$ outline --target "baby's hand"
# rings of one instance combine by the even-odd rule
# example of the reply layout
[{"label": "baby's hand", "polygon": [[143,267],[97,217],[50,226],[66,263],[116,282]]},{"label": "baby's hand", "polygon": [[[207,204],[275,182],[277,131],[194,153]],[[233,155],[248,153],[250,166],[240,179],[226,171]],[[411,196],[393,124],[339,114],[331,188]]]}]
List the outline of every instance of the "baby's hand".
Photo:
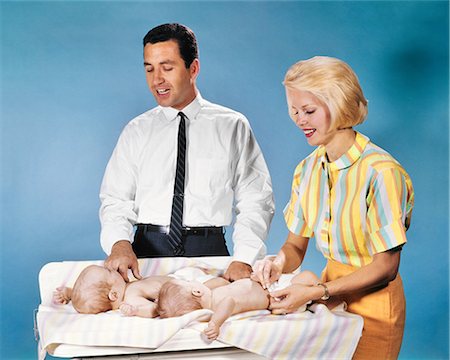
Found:
[{"label": "baby's hand", "polygon": [[53,296],[52,300],[54,304],[67,304],[70,302],[71,298],[71,289],[67,287],[59,287],[53,292]]},{"label": "baby's hand", "polygon": [[137,310],[134,306],[127,303],[122,303],[119,308],[121,312],[124,316],[132,316],[136,315]]},{"label": "baby's hand", "polygon": [[204,330],[204,334],[206,335],[209,340],[215,340],[218,336],[220,331],[220,327],[213,321],[209,321],[207,328]]}]

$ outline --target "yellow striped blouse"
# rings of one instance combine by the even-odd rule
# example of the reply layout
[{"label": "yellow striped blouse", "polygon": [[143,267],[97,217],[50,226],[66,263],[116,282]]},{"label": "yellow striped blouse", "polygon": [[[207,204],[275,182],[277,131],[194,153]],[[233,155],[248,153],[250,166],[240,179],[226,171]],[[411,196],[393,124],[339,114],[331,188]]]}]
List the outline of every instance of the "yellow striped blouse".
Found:
[{"label": "yellow striped blouse", "polygon": [[347,152],[334,162],[327,162],[324,146],[320,146],[296,167],[293,179],[291,198],[284,211],[285,218],[289,231],[308,238],[315,237],[317,246],[325,257],[346,264],[358,267],[364,266],[372,261],[372,255],[406,243],[406,231],[409,226],[414,200],[414,193],[411,179],[399,163],[387,152],[370,142],[369,138],[357,132],[354,145]]}]

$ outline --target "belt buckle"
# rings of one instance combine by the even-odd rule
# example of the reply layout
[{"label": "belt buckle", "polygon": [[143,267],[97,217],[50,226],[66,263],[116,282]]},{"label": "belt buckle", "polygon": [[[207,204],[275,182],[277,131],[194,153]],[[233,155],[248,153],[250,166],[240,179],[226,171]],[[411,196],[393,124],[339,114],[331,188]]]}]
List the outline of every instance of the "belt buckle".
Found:
[{"label": "belt buckle", "polygon": [[192,228],[188,227],[183,227],[182,230],[182,234],[184,235],[188,235],[188,231]]}]

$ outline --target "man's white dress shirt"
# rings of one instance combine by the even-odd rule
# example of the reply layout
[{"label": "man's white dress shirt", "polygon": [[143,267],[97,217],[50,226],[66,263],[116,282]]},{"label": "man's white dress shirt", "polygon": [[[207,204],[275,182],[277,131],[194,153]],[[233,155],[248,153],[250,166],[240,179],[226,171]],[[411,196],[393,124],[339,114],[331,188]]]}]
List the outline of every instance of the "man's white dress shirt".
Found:
[{"label": "man's white dress shirt", "polygon": [[[235,213],[233,240],[234,244],[233,259],[250,264],[267,253],[264,244],[274,212],[271,180],[265,161],[247,120],[243,115],[230,109],[206,101],[199,95],[182,111],[186,116],[187,141],[184,210],[183,225],[188,227],[215,226],[226,226],[231,224]],[[120,240],[133,241],[135,223],[169,225],[170,221],[177,157],[177,135],[180,118],[176,109],[157,106],[132,120],[123,130],[105,171],[100,193],[101,246],[108,255],[114,243]]]}]

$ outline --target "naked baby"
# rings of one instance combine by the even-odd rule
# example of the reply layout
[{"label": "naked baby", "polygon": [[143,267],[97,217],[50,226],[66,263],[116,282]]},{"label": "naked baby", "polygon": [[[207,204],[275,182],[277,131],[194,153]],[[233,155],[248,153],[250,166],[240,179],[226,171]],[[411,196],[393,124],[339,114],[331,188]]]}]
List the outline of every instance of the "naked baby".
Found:
[{"label": "naked baby", "polygon": [[[157,310],[161,318],[180,316],[192,311],[200,309],[211,309],[213,313],[207,327],[204,332],[208,339],[212,340],[218,337],[222,324],[231,316],[240,313],[253,310],[261,310],[269,308],[269,291],[264,289],[261,284],[248,278],[235,281],[231,283],[221,277],[208,280],[204,283],[196,281],[188,281],[176,279],[171,280],[163,284],[160,291]],[[319,279],[311,272],[305,271],[289,278],[289,283],[301,283],[307,285],[311,285],[316,284]]]},{"label": "naked baby", "polygon": [[65,287],[58,287],[53,295],[53,302],[57,304],[68,304],[71,300],[73,306],[77,312],[85,314],[95,314],[112,310],[120,309],[121,313],[126,316],[136,316],[150,318],[158,316],[156,303],[155,303],[162,285],[173,278],[169,276],[153,276],[127,283],[118,272],[109,270],[101,266],[93,265],[87,267],[81,272],[76,281],[73,288]]}]

